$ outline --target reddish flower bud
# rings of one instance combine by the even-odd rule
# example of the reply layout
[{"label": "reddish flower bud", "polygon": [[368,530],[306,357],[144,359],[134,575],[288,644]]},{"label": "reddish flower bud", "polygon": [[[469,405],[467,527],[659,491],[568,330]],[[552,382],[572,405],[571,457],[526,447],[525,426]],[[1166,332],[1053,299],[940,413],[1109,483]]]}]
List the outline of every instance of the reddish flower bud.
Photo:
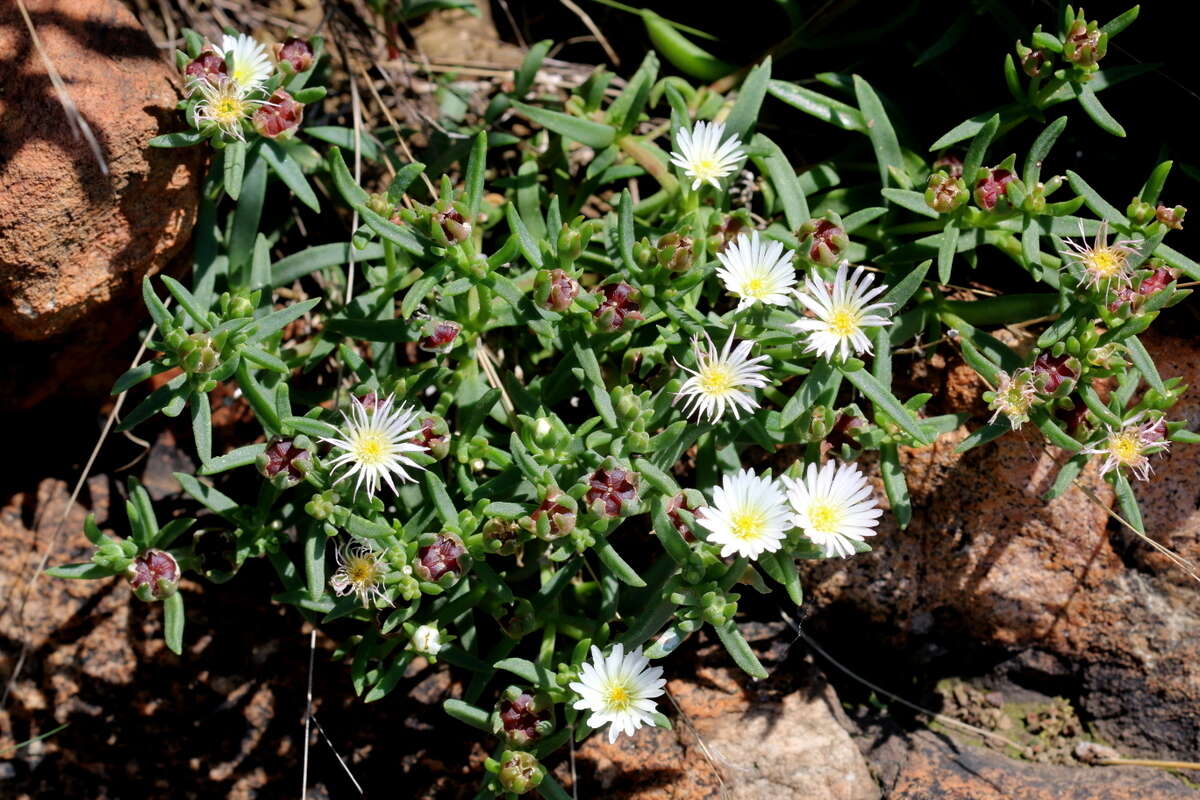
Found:
[{"label": "reddish flower bud", "polygon": [[684,540],[692,543],[696,538],[692,531],[679,514],[680,509],[693,513],[696,509],[692,507],[684,493],[680,492],[669,500],[666,507],[666,514],[672,525]]},{"label": "reddish flower bud", "polygon": [[262,136],[273,139],[279,138],[286,139],[291,137],[300,126],[303,116],[304,105],[295,101],[287,91],[281,88],[273,93],[266,103],[256,110],[252,118],[252,123],[256,131]]},{"label": "reddish flower bud", "polygon": [[372,391],[358,398],[365,411],[372,412],[376,410],[380,402],[379,396],[376,392]]},{"label": "reddish flower bud", "polygon": [[522,691],[514,687],[506,692],[498,707],[498,723],[493,731],[499,735],[503,735],[510,746],[522,748],[529,747],[553,729],[553,705],[545,695]]},{"label": "reddish flower bud", "polygon": [[963,177],[963,162],[959,157],[953,154],[948,153],[942,155],[933,163],[932,167],[934,171],[945,171],[952,178],[959,178]]},{"label": "reddish flower bud", "polygon": [[1067,355],[1055,356],[1043,352],[1036,358],[1032,368],[1035,377],[1044,376],[1044,390],[1049,393],[1054,393],[1065,380],[1072,380],[1077,377],[1075,373],[1067,364],[1069,358]]},{"label": "reddish flower bud", "polygon": [[625,503],[633,504],[637,502],[636,475],[620,467],[613,467],[609,469],[599,469],[588,478],[589,488],[585,497],[585,503],[590,508],[594,508],[597,503],[602,503],[604,516],[616,517],[621,514]]},{"label": "reddish flower bud", "polygon": [[422,419],[419,435],[412,441],[426,448],[426,450],[433,458],[438,459],[444,458],[448,453],[450,441],[450,437],[447,424],[443,418],[435,416],[428,416]]},{"label": "reddish flower bud", "polygon": [[746,221],[740,216],[728,216],[720,223],[713,226],[710,230],[710,235],[716,236],[720,237],[720,243],[717,249],[718,252],[724,252],[725,248],[741,234],[746,225]]},{"label": "reddish flower bud", "polygon": [[833,448],[839,449],[844,445],[853,447],[858,444],[853,437],[854,432],[858,429],[858,418],[849,414],[843,414],[838,417],[831,430],[825,439]]},{"label": "reddish flower bud", "polygon": [[1169,228],[1175,230],[1181,230],[1183,226],[1183,222],[1186,212],[1186,208],[1182,206],[1177,206],[1169,208],[1160,203],[1155,210],[1155,216],[1157,220]]},{"label": "reddish flower bud", "polygon": [[189,82],[200,80],[215,84],[221,77],[227,75],[228,70],[224,58],[213,50],[206,50],[186,66],[184,70],[185,79]]},{"label": "reddish flower bud", "polygon": [[175,558],[165,551],[151,549],[137,557],[129,567],[127,573],[132,589],[138,598],[148,602],[161,600],[175,593],[180,575],[179,567]]},{"label": "reddish flower bud", "polygon": [[544,308],[558,312],[563,312],[569,309],[579,292],[579,284],[563,270],[558,268],[551,270],[542,270],[537,273],[534,286],[534,296],[537,302]]},{"label": "reddish flower bud", "polygon": [[459,537],[453,533],[444,532],[438,534],[434,542],[419,549],[414,570],[422,580],[436,582],[445,575],[450,574],[460,578],[465,570],[466,549]]},{"label": "reddish flower bud", "polygon": [[657,258],[660,265],[672,272],[683,272],[690,268],[694,262],[693,242],[691,238],[671,231],[660,238],[657,244],[658,249]]},{"label": "reddish flower bud", "polygon": [[472,231],[472,227],[462,214],[453,208],[433,214],[433,221],[441,228],[448,242],[460,243],[469,238]]},{"label": "reddish flower bud", "polygon": [[303,479],[311,466],[311,454],[309,450],[297,447],[294,440],[278,437],[271,440],[263,454],[258,457],[258,465],[261,473],[270,480],[282,476],[284,481],[293,485]]},{"label": "reddish flower bud", "polygon": [[977,204],[982,208],[990,211],[994,209],[1001,195],[1006,194],[1006,185],[1016,177],[1007,169],[990,169],[987,176],[977,181],[974,195]]},{"label": "reddish flower bud", "polygon": [[1151,275],[1144,279],[1138,287],[1137,291],[1139,295],[1146,296],[1154,294],[1167,288],[1170,283],[1175,280],[1175,274],[1169,268],[1157,268]]},{"label": "reddish flower bud", "polygon": [[530,516],[531,520],[536,524],[541,517],[546,516],[549,524],[549,539],[555,539],[568,534],[574,530],[577,521],[576,514],[568,507],[556,501],[562,494],[558,489],[550,489],[547,493],[546,497],[539,506]]},{"label": "reddish flower bud", "polygon": [[1132,289],[1128,287],[1120,287],[1115,293],[1115,299],[1108,304],[1108,310],[1112,313],[1116,313],[1126,304],[1131,302],[1135,295]]},{"label": "reddish flower bud", "polygon": [[593,313],[601,328],[610,331],[616,331],[622,328],[626,320],[643,320],[644,316],[640,312],[640,305],[636,302],[637,290],[627,283],[622,282],[615,284],[608,284],[595,291],[604,298],[599,306]]},{"label": "reddish flower bud", "polygon": [[827,219],[810,220],[801,227],[799,235],[808,237],[805,241],[809,261],[827,266],[832,266],[838,262],[841,253],[850,244],[844,229]]},{"label": "reddish flower bud", "polygon": [[443,353],[449,351],[461,331],[461,325],[452,321],[437,321],[428,327],[429,333],[419,341],[419,347],[424,351]]},{"label": "reddish flower bud", "polygon": [[1068,61],[1084,68],[1094,67],[1106,55],[1108,35],[1102,32],[1095,21],[1089,22],[1083,19],[1081,10],[1079,16],[1070,27],[1063,43],[1063,57]]},{"label": "reddish flower bud", "polygon": [[282,43],[274,45],[274,54],[277,62],[288,62],[295,72],[302,72],[308,69],[313,61],[314,53],[312,48],[308,42],[294,37],[290,37]]}]

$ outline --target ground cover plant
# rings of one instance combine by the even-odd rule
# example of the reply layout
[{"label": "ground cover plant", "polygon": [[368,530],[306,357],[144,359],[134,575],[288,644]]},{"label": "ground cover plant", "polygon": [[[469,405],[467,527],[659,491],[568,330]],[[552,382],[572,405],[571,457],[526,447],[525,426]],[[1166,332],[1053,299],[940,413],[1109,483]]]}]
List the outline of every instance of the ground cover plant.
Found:
[{"label": "ground cover plant", "polygon": [[[989,384],[992,420],[961,443],[968,450],[1028,425],[1070,456],[1049,493],[1066,491],[1090,459],[1098,459],[1129,527],[1142,528],[1131,482],[1148,478],[1156,453],[1197,437],[1169,412],[1185,387],[1158,371],[1138,336],[1200,276],[1200,266],[1164,242],[1186,213],[1160,201],[1172,163],[1164,160],[1132,199],[1102,198],[1082,171],[1053,174],[1054,144],[1068,125],[1094,125],[1117,137],[1124,129],[1102,103],[1102,90],[1138,72],[1107,65],[1108,43],[1137,18],[1137,8],[1101,24],[1070,7],[1022,40],[1001,64],[1011,103],[974,115],[932,143],[900,141],[890,105],[862,75],[822,73],[819,90],[775,70],[771,56],[739,73],[715,61],[654,12],[638,12],[656,48],[624,81],[600,67],[566,94],[534,90],[551,42],[539,42],[480,116],[417,163],[392,131],[305,123],[305,106],[321,103],[329,62],[321,38],[290,38],[270,48],[233,29],[216,42],[189,31],[176,61],[186,86],[178,132],[158,136],[153,146],[211,148],[190,287],[168,276],[144,283],[153,357],[120,378],[115,393],[167,375],[121,422],[128,430],[158,414],[190,420],[199,470],[177,476],[198,512],[160,523],[145,489],[130,483],[127,528],[108,534],[89,522],[92,561],[53,569],[60,578],[128,578],[141,600],[164,603],[166,644],[179,653],[186,638],[183,575],[220,585],[250,558],[267,558],[278,575],[269,592],[339,640],[354,691],[370,703],[394,690],[414,659],[446,661],[466,677],[463,697],[445,702],[448,716],[498,738],[482,792],[565,796],[540,763],[568,742],[603,728],[610,738],[670,722],[661,712],[662,660],[706,627],[750,676],[766,675],[735,624],[741,594],[772,591],[803,604],[797,560],[852,557],[866,550],[883,513],[905,526],[912,514],[900,453],[962,425],[963,416],[923,414],[929,393],[897,394],[893,351],[951,347]],[[830,125],[874,159],[868,186],[846,183],[855,158],[795,167],[781,142],[756,129],[765,103],[796,108],[795,125]],[[267,204],[280,197],[346,221],[346,240],[279,251],[297,232],[265,224]],[[214,446],[209,394],[224,389],[245,398],[261,431],[219,452]],[[1027,288],[1005,294],[964,290],[980,259],[999,254]],[[1036,347],[1022,353],[987,331],[1008,323],[1034,326]],[[355,177],[364,159],[384,165],[390,179],[376,188]],[[865,452],[876,463],[882,498],[859,462]]]}]

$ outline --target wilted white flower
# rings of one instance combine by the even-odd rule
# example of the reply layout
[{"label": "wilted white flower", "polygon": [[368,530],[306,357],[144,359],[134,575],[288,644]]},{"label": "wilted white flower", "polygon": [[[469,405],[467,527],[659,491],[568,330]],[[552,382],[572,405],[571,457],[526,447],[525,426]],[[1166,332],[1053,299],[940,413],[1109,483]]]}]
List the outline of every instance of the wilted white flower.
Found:
[{"label": "wilted white flower", "polygon": [[1103,220],[1099,226],[1096,236],[1091,246],[1087,245],[1081,222],[1080,229],[1082,243],[1069,239],[1064,240],[1070,249],[1059,253],[1065,257],[1072,260],[1083,268],[1086,275],[1084,285],[1090,288],[1103,287],[1106,291],[1115,284],[1118,288],[1131,286],[1132,280],[1132,271],[1129,267],[1129,257],[1135,253],[1134,245],[1140,244],[1135,240],[1120,240],[1108,243],[1108,222]]},{"label": "wilted white flower", "polygon": [[1149,456],[1166,451],[1171,443],[1166,438],[1165,422],[1161,419],[1139,423],[1136,416],[1118,429],[1107,428],[1107,435],[1103,441],[1082,451],[1089,454],[1104,455],[1105,459],[1100,468],[1102,475],[1121,467],[1128,469],[1138,480],[1147,481],[1152,470],[1149,460]]},{"label": "wilted white flower", "polygon": [[195,118],[201,127],[213,126],[217,128],[227,137],[244,140],[243,122],[248,121],[256,110],[264,105],[264,101],[250,97],[233,79],[223,77],[216,81],[200,80],[193,82],[192,89],[201,95],[194,108]]},{"label": "wilted white flower", "polygon": [[365,481],[368,494],[374,496],[382,479],[395,492],[393,473],[403,481],[413,481],[405,467],[423,468],[407,457],[404,453],[425,451],[423,446],[407,441],[421,433],[421,426],[412,427],[416,417],[415,411],[405,405],[392,409],[393,395],[375,404],[374,410],[368,410],[359,398],[353,396],[350,416],[343,412],[344,424],[339,430],[340,437],[322,437],[322,441],[344,451],[330,462],[332,472],[343,466],[348,468],[334,484],[357,474],[355,493]]},{"label": "wilted white flower", "polygon": [[706,416],[715,423],[724,415],[727,405],[737,419],[743,409],[749,411],[759,407],[752,390],[767,385],[768,381],[763,374],[767,368],[762,362],[769,360],[767,356],[749,357],[752,341],[742,341],[734,348],[734,332],[731,332],[724,346],[719,352],[706,333],[707,347],[703,345],[698,337],[693,337],[693,352],[696,363],[695,370],[676,364],[691,375],[684,383],[674,398],[674,402],[684,399],[684,412],[688,414],[697,409],[701,418]]},{"label": "wilted white flower", "polygon": [[735,553],[742,557],[757,559],[762,552],[774,552],[780,549],[789,525],[789,515],[786,498],[779,485],[769,474],[760,477],[747,469],[723,476],[722,486],[713,489],[713,505],[700,508],[695,515],[697,523],[709,531],[708,542],[722,546],[721,556],[725,557]]},{"label": "wilted white flower", "polygon": [[693,179],[692,190],[697,189],[706,182],[715,188],[720,188],[719,180],[733,172],[736,165],[745,155],[740,146],[739,136],[732,135],[722,143],[725,128],[722,122],[696,122],[694,129],[680,128],[676,137],[676,149],[671,155],[671,162],[682,169],[687,176]]},{"label": "wilted white flower", "polygon": [[643,655],[641,647],[626,655],[623,645],[617,643],[606,658],[596,646],[591,647],[592,662],[582,664],[578,681],[569,684],[570,689],[581,697],[573,704],[573,708],[592,712],[585,722],[595,729],[609,723],[608,739],[613,743],[620,733],[631,735],[644,724],[652,724],[656,705],[653,699],[664,692],[665,680],[661,678],[662,667],[649,667],[650,661]]},{"label": "wilted white flower", "polygon": [[796,296],[804,307],[815,315],[815,319],[803,318],[789,325],[795,329],[809,334],[806,352],[815,352],[829,360],[836,351],[840,351],[840,357],[846,360],[851,354],[870,353],[873,348],[863,329],[893,324],[883,314],[887,314],[892,303],[870,303],[888,288],[884,284],[872,289],[873,276],[860,266],[847,280],[848,263],[843,262],[839,265],[831,291],[819,277],[807,276],[804,289],[796,291]]},{"label": "wilted white flower", "polygon": [[381,603],[391,605],[383,591],[382,579],[385,573],[385,566],[374,549],[356,540],[345,543],[335,550],[337,569],[330,578],[330,584],[336,594],[340,596],[351,593],[357,595],[361,603],[367,606],[372,598]]},{"label": "wilted white flower", "polygon": [[246,34],[234,36],[225,34],[221,43],[221,50],[227,61],[230,78],[246,93],[262,89],[273,71],[273,67],[266,46]]},{"label": "wilted white flower", "polygon": [[802,480],[796,480],[784,475],[783,480],[788,488],[788,498],[795,513],[792,519],[793,524],[802,530],[805,536],[824,551],[826,557],[840,556],[844,558],[857,552],[853,544],[875,534],[874,529],[882,513],[874,497],[871,487],[857,466],[850,464],[840,465],[831,460],[819,469],[815,464],[809,464]]},{"label": "wilted white flower", "polygon": [[419,626],[415,629],[411,638],[411,648],[417,652],[429,656],[436,656],[444,646],[440,632],[435,625],[424,624]]},{"label": "wilted white flower", "polygon": [[1020,368],[1011,376],[1005,371],[998,372],[1000,379],[989,407],[995,411],[989,422],[994,423],[1002,414],[1007,418],[1012,430],[1019,430],[1022,425],[1029,420],[1029,413],[1033,403],[1037,396],[1037,389],[1033,379],[1033,372],[1028,368]]},{"label": "wilted white flower", "polygon": [[784,250],[782,243],[761,238],[757,230],[746,236],[739,236],[717,255],[722,266],[716,270],[726,290],[740,298],[739,309],[760,302],[771,305],[787,305],[788,293],[797,282],[792,261],[795,253]]}]

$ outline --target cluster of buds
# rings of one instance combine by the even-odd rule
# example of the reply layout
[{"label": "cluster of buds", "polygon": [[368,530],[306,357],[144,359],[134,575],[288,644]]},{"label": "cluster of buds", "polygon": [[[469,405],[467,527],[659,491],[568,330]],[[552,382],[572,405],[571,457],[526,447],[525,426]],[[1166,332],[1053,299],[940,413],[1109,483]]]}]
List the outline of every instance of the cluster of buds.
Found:
[{"label": "cluster of buds", "polygon": [[1106,54],[1108,42],[1108,34],[1102,31],[1098,23],[1086,19],[1084,11],[1081,7],[1073,19],[1068,18],[1068,24],[1063,36],[1063,56],[1065,60],[1086,71],[1094,71],[1097,67],[1098,63]]},{"label": "cluster of buds", "polygon": [[519,518],[519,525],[543,541],[552,541],[572,533],[576,528],[578,508],[577,501],[554,486],[545,488],[540,505],[530,515]]},{"label": "cluster of buds", "polygon": [[266,448],[257,458],[256,464],[261,474],[279,488],[284,489],[294,486],[307,477],[313,465],[312,453],[314,449],[313,444],[307,436],[299,435],[294,438],[276,437],[269,441]]},{"label": "cluster of buds", "polygon": [[177,592],[180,575],[180,569],[177,561],[170,553],[161,550],[151,549],[136,557],[125,571],[134,594],[140,599],[146,602],[155,602],[163,600]]},{"label": "cluster of buds", "polygon": [[930,175],[924,197],[926,204],[934,210],[940,213],[948,213],[957,209],[966,201],[968,194],[965,183],[960,177],[955,177],[943,170],[939,170]]},{"label": "cluster of buds", "polygon": [[534,286],[534,297],[539,306],[548,310],[563,312],[569,309],[581,290],[578,282],[562,269],[556,268],[551,270],[540,270],[536,276]]},{"label": "cluster of buds", "polygon": [[444,531],[437,534],[426,534],[421,537],[416,559],[412,566],[416,577],[423,581],[447,588],[457,582],[470,568],[472,560],[461,538],[453,532]]},{"label": "cluster of buds", "polygon": [[506,746],[527,750],[554,730],[554,707],[551,698],[544,693],[511,686],[504,691],[491,717],[493,733],[504,740]]},{"label": "cluster of buds", "polygon": [[105,537],[97,543],[97,548],[91,559],[93,563],[113,573],[124,573],[130,568],[134,559],[138,553],[137,545],[130,539],[116,540],[109,537]]},{"label": "cluster of buds", "polygon": [[606,518],[615,518],[628,515],[637,507],[639,498],[637,488],[638,474],[619,465],[610,465],[596,470],[587,479],[587,490],[584,498],[586,507],[597,517]]},{"label": "cluster of buds", "polygon": [[574,262],[578,259],[593,237],[601,229],[602,225],[599,220],[590,220],[580,215],[573,220],[563,224],[558,234],[556,245],[556,253],[559,267],[565,269],[571,269]]},{"label": "cluster of buds", "polygon": [[226,321],[252,317],[260,301],[262,294],[261,290],[250,292],[242,290],[235,292],[223,292],[218,299],[218,306],[222,319]]},{"label": "cluster of buds", "polygon": [[620,429],[624,432],[626,451],[637,453],[646,451],[650,445],[650,437],[648,428],[653,418],[654,410],[650,390],[636,393],[632,387],[624,385],[614,388],[611,394],[615,411]]},{"label": "cluster of buds", "polygon": [[678,627],[686,633],[695,630],[705,623],[718,627],[723,626],[736,615],[739,596],[722,591],[716,582],[708,581],[696,587],[678,590],[672,593],[669,599],[680,607],[677,612]]},{"label": "cluster of buds", "polygon": [[804,254],[809,262],[831,268],[846,258],[843,254],[850,243],[847,234],[837,221],[825,218],[810,220],[802,225],[796,235],[801,241],[800,251]]},{"label": "cluster of buds", "polygon": [[595,293],[601,298],[598,306],[593,313],[598,328],[605,332],[616,332],[625,327],[632,327],[633,322],[644,320],[638,301],[639,294],[636,288],[624,282],[612,283],[598,288]]}]

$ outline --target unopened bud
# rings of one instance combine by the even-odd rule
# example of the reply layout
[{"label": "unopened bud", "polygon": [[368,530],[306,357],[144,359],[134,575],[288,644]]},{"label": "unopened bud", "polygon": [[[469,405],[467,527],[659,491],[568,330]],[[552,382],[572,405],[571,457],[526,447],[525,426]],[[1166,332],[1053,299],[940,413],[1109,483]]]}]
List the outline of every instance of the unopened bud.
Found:
[{"label": "unopened bud", "polygon": [[296,101],[286,90],[279,88],[271,96],[266,103],[259,107],[252,116],[252,123],[256,131],[262,136],[272,139],[288,140],[299,128],[303,118],[304,105]]},{"label": "unopened bud", "polygon": [[437,583],[444,575],[451,575],[457,578],[463,576],[469,562],[469,557],[461,539],[455,534],[447,532],[438,533],[431,543],[419,548],[414,569],[415,573],[423,580]]},{"label": "unopened bud", "polygon": [[281,63],[286,62],[290,65],[293,71],[298,73],[306,70],[312,65],[314,54],[312,47],[308,42],[294,37],[290,37],[282,43],[276,44],[273,49],[276,61]]},{"label": "unopened bud", "polygon": [[459,323],[452,321],[434,321],[426,324],[423,329],[424,336],[418,343],[419,347],[427,352],[444,353],[449,352],[461,331],[462,327]]},{"label": "unopened bud", "polygon": [[602,330],[613,332],[620,330],[627,321],[644,320],[637,301],[638,294],[636,289],[626,282],[604,285],[595,291],[603,298],[599,306],[593,313],[598,325]]},{"label": "unopened bud", "polygon": [[568,310],[579,292],[579,284],[562,269],[554,269],[549,271],[543,270],[539,271],[535,280],[534,293],[539,305],[549,310],[560,312]]},{"label": "unopened bud", "polygon": [[682,538],[688,542],[694,542],[696,538],[690,527],[680,514],[681,510],[691,513],[695,512],[700,504],[693,504],[685,492],[680,492],[672,497],[667,503],[665,512],[672,525]]},{"label": "unopened bud", "polygon": [[207,334],[198,332],[188,336],[180,347],[180,364],[185,372],[202,374],[212,372],[220,366],[220,355],[212,338]]},{"label": "unopened bud", "polygon": [[393,214],[394,207],[387,194],[383,192],[371,193],[368,197],[366,204],[366,208],[383,217],[388,218]]},{"label": "unopened bud", "polygon": [[494,518],[488,520],[483,527],[484,546],[490,552],[503,556],[509,556],[514,555],[521,550],[521,536],[519,526],[512,520]]},{"label": "unopened bud", "polygon": [[[530,516],[530,520],[534,523],[533,530],[541,538],[548,540],[554,540],[570,533],[575,529],[577,519],[576,514],[570,505],[564,504],[570,499],[556,488],[550,488],[539,506]],[[542,525],[542,520],[546,520],[546,525]]]},{"label": "unopened bud", "polygon": [[294,485],[304,479],[312,464],[311,454],[309,450],[297,446],[296,440],[276,436],[269,442],[265,451],[259,455],[256,462],[261,474],[270,480],[282,483],[285,487]]},{"label": "unopened bud", "polygon": [[1126,213],[1130,220],[1136,225],[1143,226],[1153,221],[1156,217],[1156,209],[1153,205],[1135,196],[1128,205]]},{"label": "unopened bud", "polygon": [[431,457],[439,460],[446,457],[449,451],[450,443],[450,435],[447,422],[442,416],[431,415],[423,418],[421,424],[420,433],[413,439],[414,443],[423,446]]},{"label": "unopened bud", "polygon": [[802,246],[806,248],[808,259],[813,262],[828,267],[835,266],[841,259],[841,254],[850,244],[844,229],[827,219],[812,219],[800,228],[799,235],[805,237]]},{"label": "unopened bud", "polygon": [[1101,31],[1097,22],[1085,20],[1081,9],[1078,16],[1068,30],[1063,43],[1063,58],[1077,66],[1087,69],[1094,68],[1107,52],[1108,34]]},{"label": "unopened bud", "polygon": [[544,693],[527,691],[516,687],[508,687],[497,706],[493,726],[493,733],[504,738],[508,746],[524,749],[530,747],[553,730],[553,705],[549,697]]},{"label": "unopened bud", "polygon": [[1155,216],[1157,220],[1169,228],[1175,230],[1181,230],[1186,212],[1186,208],[1182,206],[1176,206],[1170,209],[1164,205],[1160,204],[1155,208]]},{"label": "unopened bud", "polygon": [[1031,369],[1040,388],[1047,394],[1054,394],[1064,382],[1076,380],[1077,374],[1068,363],[1070,357],[1066,355],[1054,356],[1047,353],[1041,353],[1035,360]]},{"label": "unopened bud", "polygon": [[222,77],[227,75],[228,69],[223,57],[212,50],[206,50],[188,64],[184,70],[185,79],[189,84],[200,81],[204,81],[215,85]]},{"label": "unopened bud", "polygon": [[1025,46],[1022,42],[1018,41],[1016,51],[1023,70],[1028,77],[1036,77],[1044,73],[1051,64],[1051,55],[1043,49],[1036,49]]},{"label": "unopened bud", "polygon": [[526,794],[538,786],[544,778],[546,773],[545,769],[531,752],[519,751],[506,751],[501,755],[498,776],[501,785],[505,791],[520,795]]},{"label": "unopened bud", "polygon": [[151,549],[137,557],[128,568],[126,573],[135,595],[140,599],[147,602],[161,601],[177,591],[180,572],[176,559],[166,551]]},{"label": "unopened bud", "polygon": [[718,252],[723,252],[726,247],[739,236],[747,226],[747,221],[741,216],[737,214],[727,217],[710,229],[710,235],[719,238],[716,248]]},{"label": "unopened bud", "polygon": [[931,208],[940,213],[948,213],[956,209],[964,203],[967,197],[966,185],[961,178],[953,178],[944,171],[938,171],[930,176],[924,195],[925,202]]},{"label": "unopened bud", "polygon": [[459,211],[453,208],[433,214],[433,221],[440,229],[447,241],[453,243],[461,243],[467,240],[472,232],[472,226]]},{"label": "unopened bud", "polygon": [[694,262],[693,242],[691,238],[674,232],[670,232],[659,239],[657,245],[658,249],[657,258],[659,265],[673,272],[683,272],[689,269]]},{"label": "unopened bud", "polygon": [[1006,169],[989,169],[985,177],[981,178],[977,181],[974,194],[976,202],[979,207],[989,211],[994,210],[1001,196],[1005,195],[1007,184],[1015,178],[1012,172]]},{"label": "unopened bud", "polygon": [[638,497],[636,484],[637,474],[620,467],[612,467],[607,469],[599,469],[588,478],[589,488],[585,497],[586,506],[602,516],[617,517],[629,511],[631,506],[637,503]]}]

